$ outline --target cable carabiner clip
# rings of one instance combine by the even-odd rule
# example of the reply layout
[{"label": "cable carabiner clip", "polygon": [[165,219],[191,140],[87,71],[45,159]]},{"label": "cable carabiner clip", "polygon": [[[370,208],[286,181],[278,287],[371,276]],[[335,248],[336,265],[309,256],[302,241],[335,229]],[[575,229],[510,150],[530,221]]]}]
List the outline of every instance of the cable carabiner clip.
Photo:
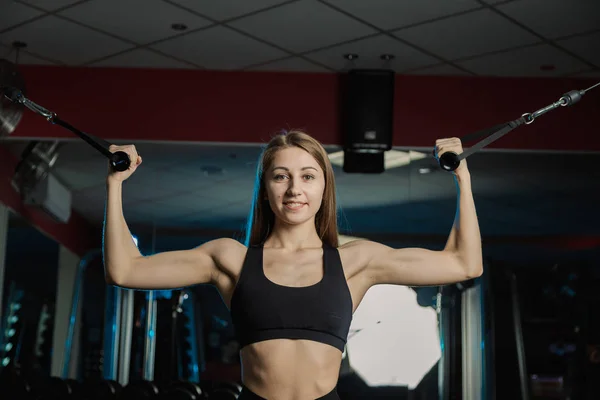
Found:
[{"label": "cable carabiner clip", "polygon": [[536,118],[550,111],[562,106],[570,106],[576,103],[581,100],[582,96],[585,94],[586,90],[573,90],[569,92],[564,94],[558,101],[551,104],[532,113],[526,113],[521,116],[525,119],[525,124],[530,124],[534,122]]},{"label": "cable carabiner clip", "polygon": [[[484,147],[495,141],[517,127],[523,124],[527,125],[533,123],[536,118],[550,111],[562,106],[570,106],[580,101],[583,95],[588,91],[600,85],[600,81],[594,85],[584,90],[573,90],[566,93],[557,101],[532,113],[523,113],[519,119],[487,129],[467,135],[460,140],[464,142],[471,140],[475,140],[485,136],[485,138],[460,154],[449,152],[444,153],[438,158],[438,162],[441,168],[447,171],[454,171],[459,165],[461,160],[478,151]],[[432,155],[436,156],[434,150]]]}]

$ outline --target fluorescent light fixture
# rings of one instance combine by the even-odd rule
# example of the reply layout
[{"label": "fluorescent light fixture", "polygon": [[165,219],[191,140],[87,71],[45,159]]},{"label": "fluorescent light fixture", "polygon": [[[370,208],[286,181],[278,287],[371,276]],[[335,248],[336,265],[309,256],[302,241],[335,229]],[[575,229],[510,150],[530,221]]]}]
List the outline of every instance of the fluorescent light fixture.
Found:
[{"label": "fluorescent light fixture", "polygon": [[[413,161],[419,160],[428,156],[424,153],[410,150],[410,151],[389,150],[384,152],[384,168],[387,170],[408,165]],[[344,151],[340,151],[328,154],[331,164],[343,167],[344,157]]]}]

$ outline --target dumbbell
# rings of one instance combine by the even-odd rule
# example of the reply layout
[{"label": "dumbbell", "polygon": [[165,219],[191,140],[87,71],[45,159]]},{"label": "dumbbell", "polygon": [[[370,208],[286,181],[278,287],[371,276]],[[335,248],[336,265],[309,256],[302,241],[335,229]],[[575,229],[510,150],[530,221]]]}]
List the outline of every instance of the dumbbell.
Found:
[{"label": "dumbbell", "polygon": [[159,397],[160,400],[204,400],[208,398],[206,394],[199,385],[192,382],[182,381],[177,381],[172,383],[163,391]]},{"label": "dumbbell", "polygon": [[219,387],[223,387],[228,388],[238,395],[240,394],[242,390],[242,386],[239,384],[235,382],[224,382],[219,384]]},{"label": "dumbbell", "polygon": [[35,400],[80,400],[79,385],[77,381],[68,379],[66,380],[56,377],[48,377],[41,381],[39,387],[36,387],[37,396],[35,396]]},{"label": "dumbbell", "polygon": [[84,388],[86,397],[86,400],[116,400],[122,390],[122,386],[117,382],[113,380],[100,380],[98,381],[91,381],[86,383]]},{"label": "dumbbell", "polygon": [[142,380],[138,380],[136,381],[132,381],[121,390],[117,398],[119,400],[142,400],[155,399],[159,396],[160,391],[158,387],[154,382]]},{"label": "dumbbell", "polygon": [[66,379],[65,382],[69,388],[71,393],[71,399],[76,400],[82,399],[84,393],[82,384],[78,381],[74,379]]},{"label": "dumbbell", "polygon": [[215,388],[211,393],[209,397],[210,400],[236,400],[239,396],[242,390],[242,386],[234,382],[223,382],[218,384],[217,384]]}]

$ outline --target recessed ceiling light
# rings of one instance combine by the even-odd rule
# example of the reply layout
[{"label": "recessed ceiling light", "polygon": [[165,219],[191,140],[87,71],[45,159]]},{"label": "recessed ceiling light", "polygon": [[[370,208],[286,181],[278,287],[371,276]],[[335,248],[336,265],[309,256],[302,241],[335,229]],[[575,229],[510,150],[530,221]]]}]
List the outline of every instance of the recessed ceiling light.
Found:
[{"label": "recessed ceiling light", "polygon": [[12,44],[13,47],[17,49],[27,48],[27,43],[19,41],[14,41]]},{"label": "recessed ceiling light", "polygon": [[180,23],[175,23],[171,25],[172,30],[181,31],[187,30],[187,25]]}]

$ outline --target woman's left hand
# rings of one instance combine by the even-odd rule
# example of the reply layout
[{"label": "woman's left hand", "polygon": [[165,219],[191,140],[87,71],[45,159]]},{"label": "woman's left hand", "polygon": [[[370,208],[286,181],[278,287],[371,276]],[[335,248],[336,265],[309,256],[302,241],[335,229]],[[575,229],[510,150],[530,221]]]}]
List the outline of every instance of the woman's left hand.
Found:
[{"label": "woman's left hand", "polygon": [[[438,161],[440,156],[446,152],[452,152],[458,155],[463,154],[462,141],[458,138],[454,137],[452,138],[445,138],[436,140],[435,153],[436,158]],[[458,167],[452,172],[455,174],[459,174],[468,173],[468,169],[466,159],[462,159]]]}]

